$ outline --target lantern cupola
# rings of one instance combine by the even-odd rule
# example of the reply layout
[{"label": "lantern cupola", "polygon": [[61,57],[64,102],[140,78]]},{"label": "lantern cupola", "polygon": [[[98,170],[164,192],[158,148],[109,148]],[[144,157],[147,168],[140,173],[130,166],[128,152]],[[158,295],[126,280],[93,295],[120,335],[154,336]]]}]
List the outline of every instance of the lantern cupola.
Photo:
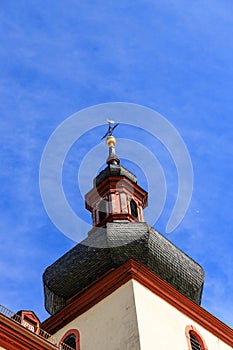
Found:
[{"label": "lantern cupola", "polygon": [[109,151],[108,157],[106,161],[107,167],[94,178],[93,183],[93,188],[85,195],[85,204],[87,209],[91,212],[93,226],[101,227],[105,226],[107,222],[112,222],[122,220],[133,222],[143,222],[144,218],[143,209],[147,206],[148,196],[147,192],[138,185],[136,176],[120,164],[120,160],[116,154],[115,148],[116,144],[116,140],[114,136],[111,135],[107,137],[106,141]]}]

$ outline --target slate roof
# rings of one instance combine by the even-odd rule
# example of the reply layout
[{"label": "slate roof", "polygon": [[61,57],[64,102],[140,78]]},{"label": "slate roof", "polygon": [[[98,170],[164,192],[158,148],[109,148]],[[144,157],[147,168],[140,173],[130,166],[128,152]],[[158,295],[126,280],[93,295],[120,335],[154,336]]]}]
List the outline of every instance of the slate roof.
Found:
[{"label": "slate roof", "polygon": [[106,178],[113,175],[115,176],[119,175],[124,176],[132,181],[132,182],[137,183],[137,177],[131,172],[127,169],[121,165],[115,164],[110,164],[103,170],[94,178],[93,183],[94,187],[98,185],[100,183]]},{"label": "slate roof", "polygon": [[43,276],[45,297],[45,306],[47,311],[51,314],[53,314],[66,305],[66,301],[75,294],[92,283],[99,277],[111,269],[118,267],[131,258],[135,259],[187,297],[194,301],[195,303],[200,304],[204,279],[204,271],[200,265],[195,262],[189,257],[148,224],[144,222],[128,222],[121,221],[108,223],[105,228],[99,228],[91,235],[68,252],[46,269]]}]

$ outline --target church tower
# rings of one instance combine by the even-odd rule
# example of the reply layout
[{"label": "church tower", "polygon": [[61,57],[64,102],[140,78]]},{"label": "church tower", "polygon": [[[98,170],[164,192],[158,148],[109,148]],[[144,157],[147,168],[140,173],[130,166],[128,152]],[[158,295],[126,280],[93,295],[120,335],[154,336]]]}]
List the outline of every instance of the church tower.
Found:
[{"label": "church tower", "polygon": [[92,228],[86,238],[45,270],[43,277],[46,310],[50,313],[50,317],[42,323],[32,311],[22,310],[15,313],[0,305],[0,350],[140,350],[167,349],[184,350],[229,350],[233,348],[233,330],[210,314],[200,306],[204,279],[204,272],[202,267],[170,242],[144,220],[144,209],[147,205],[148,193],[138,185],[136,176],[122,166],[115,152],[116,140],[112,135],[113,128],[109,126],[106,142],[109,150],[106,168],[97,175],[93,182],[93,188],[85,195],[85,204],[92,217]]},{"label": "church tower", "polygon": [[227,350],[232,348],[232,333],[228,327],[200,307],[204,278],[204,272],[201,266],[195,262],[144,221],[143,209],[147,206],[148,194],[138,185],[136,176],[121,165],[115,151],[116,139],[110,134],[106,141],[109,151],[106,168],[93,180],[93,187],[85,196],[85,207],[91,212],[93,226],[86,239],[77,245],[53,264],[47,268],[43,276],[45,296],[45,307],[51,315],[42,325],[45,330],[76,350],[148,350],[157,349],[164,350],[173,349],[186,350]]},{"label": "church tower", "polygon": [[22,310],[14,314],[0,304],[0,350],[154,350],[229,350],[233,348],[233,331],[226,325],[205,310],[200,306],[204,279],[204,272],[202,267],[170,242],[165,237],[144,221],[144,209],[147,205],[148,193],[138,185],[136,176],[121,165],[115,151],[116,141],[112,134],[113,130],[110,126],[106,142],[109,150],[106,168],[97,175],[93,182],[93,188],[85,195],[85,204],[92,217],[92,228],[85,239],[46,269],[43,276],[45,307],[51,316],[41,324],[33,311]]}]

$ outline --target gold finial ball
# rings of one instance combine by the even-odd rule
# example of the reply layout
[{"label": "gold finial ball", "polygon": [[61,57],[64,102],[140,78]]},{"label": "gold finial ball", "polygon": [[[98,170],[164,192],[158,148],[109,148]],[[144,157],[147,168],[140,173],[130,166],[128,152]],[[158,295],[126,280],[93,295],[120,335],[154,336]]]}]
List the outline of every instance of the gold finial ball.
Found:
[{"label": "gold finial ball", "polygon": [[111,136],[110,136],[106,139],[106,143],[108,147],[115,147],[116,143],[116,141],[115,137]]}]

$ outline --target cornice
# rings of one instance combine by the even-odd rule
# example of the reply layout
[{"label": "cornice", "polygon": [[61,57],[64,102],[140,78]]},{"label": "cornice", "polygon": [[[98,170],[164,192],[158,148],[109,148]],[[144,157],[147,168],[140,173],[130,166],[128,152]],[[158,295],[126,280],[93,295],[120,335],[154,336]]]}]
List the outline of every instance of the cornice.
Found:
[{"label": "cornice", "polygon": [[51,334],[53,334],[77,317],[82,314],[109,295],[121,286],[130,280],[134,279],[184,314],[189,317],[210,332],[227,344],[231,346],[233,345],[233,333],[232,329],[195,303],[186,297],[141,264],[134,260],[132,258],[116,269],[110,271],[86,288],[75,295],[67,301],[67,305],[62,309],[42,323],[42,327]]},{"label": "cornice", "polygon": [[98,201],[100,195],[102,197],[108,193],[113,193],[116,191],[127,191],[131,194],[133,192],[136,197],[140,200],[142,200],[143,206],[144,209],[147,205],[148,197],[148,193],[137,184],[133,182],[127,178],[123,175],[117,175],[113,176],[110,176],[105,179],[98,185],[88,192],[85,196],[86,207],[89,211],[91,208],[89,203],[92,203]]}]

